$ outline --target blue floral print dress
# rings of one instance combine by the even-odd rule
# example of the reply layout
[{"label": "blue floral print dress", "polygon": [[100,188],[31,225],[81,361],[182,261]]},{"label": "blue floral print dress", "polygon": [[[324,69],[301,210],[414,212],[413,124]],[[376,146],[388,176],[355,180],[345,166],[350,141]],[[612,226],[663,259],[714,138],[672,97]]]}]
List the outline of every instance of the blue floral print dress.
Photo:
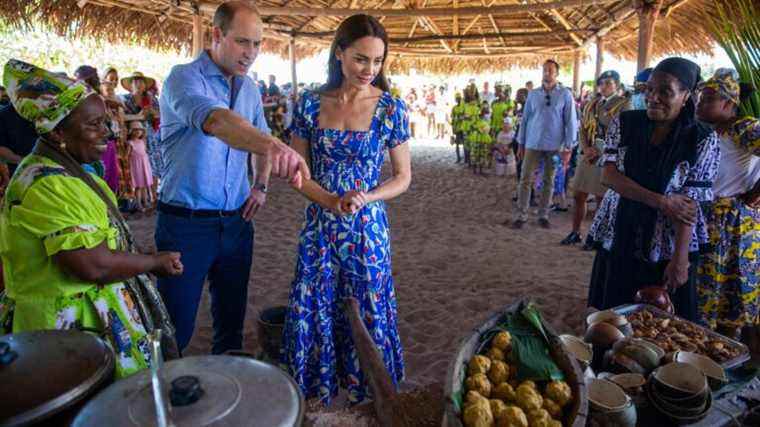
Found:
[{"label": "blue floral print dress", "polygon": [[[344,308],[344,299],[353,295],[359,302],[362,318],[382,355],[389,374],[397,385],[403,379],[404,369],[401,344],[397,328],[397,307],[391,268],[390,235],[385,203],[377,201],[368,204],[356,213],[340,217],[314,203],[309,204],[305,211],[305,221],[300,237],[295,277],[292,286],[283,336],[282,362],[308,398],[318,398],[327,406],[341,387],[348,389],[349,403],[360,403],[368,395],[368,384],[361,371]],[[352,190],[368,192],[378,187],[385,152],[409,140],[409,119],[405,103],[384,92],[379,100],[368,132],[319,128],[320,97],[318,93],[306,91],[299,102],[291,129],[293,134],[309,142],[312,178],[327,191],[340,195]]]}]

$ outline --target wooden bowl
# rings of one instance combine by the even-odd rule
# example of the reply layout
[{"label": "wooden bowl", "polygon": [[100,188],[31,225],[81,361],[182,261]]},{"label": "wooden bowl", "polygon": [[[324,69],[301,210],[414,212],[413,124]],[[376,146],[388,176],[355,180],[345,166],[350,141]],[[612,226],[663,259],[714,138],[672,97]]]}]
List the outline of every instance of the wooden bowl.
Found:
[{"label": "wooden bowl", "polygon": [[559,338],[563,345],[567,350],[581,364],[583,368],[588,367],[593,358],[593,350],[591,345],[583,341],[582,339],[572,335],[560,335]]},{"label": "wooden bowl", "polygon": [[611,347],[617,341],[626,337],[624,335],[619,329],[613,325],[605,322],[598,322],[589,326],[584,337],[584,341],[592,344],[596,347],[606,349]]},{"label": "wooden bowl", "polygon": [[716,390],[720,389],[722,386],[728,383],[728,378],[723,368],[717,363],[708,357],[690,352],[680,351],[675,354],[675,361],[690,364],[696,367],[706,376],[711,389]]},{"label": "wooden bowl", "polygon": [[654,392],[663,399],[675,404],[682,404],[686,406],[696,406],[693,402],[698,402],[703,398],[704,394],[709,394],[708,384],[705,375],[696,367],[686,363],[674,362],[660,367],[653,372],[650,380],[653,382]]}]

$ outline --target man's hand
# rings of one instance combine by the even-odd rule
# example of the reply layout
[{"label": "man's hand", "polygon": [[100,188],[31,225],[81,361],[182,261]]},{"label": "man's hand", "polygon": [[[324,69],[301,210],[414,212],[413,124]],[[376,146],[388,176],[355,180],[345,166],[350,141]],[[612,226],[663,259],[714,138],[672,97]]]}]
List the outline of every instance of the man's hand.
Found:
[{"label": "man's hand", "polygon": [[294,188],[300,189],[304,180],[309,180],[311,178],[308,166],[305,160],[294,150],[282,142],[278,139],[274,138],[270,149],[270,153],[272,165],[272,173],[281,178],[287,179]]},{"label": "man's hand", "polygon": [[248,221],[252,220],[260,208],[263,207],[266,202],[266,193],[258,189],[251,187],[250,194],[243,208],[242,217],[243,215],[244,220]]},{"label": "man's hand", "polygon": [[570,149],[561,149],[559,153],[560,158],[564,169],[567,169],[568,166],[572,155],[572,150]]},{"label": "man's hand", "polygon": [[184,268],[181,259],[181,254],[178,252],[159,252],[154,255],[154,261],[156,265],[152,272],[153,273],[159,276],[173,276],[182,275]]},{"label": "man's hand", "polygon": [[5,191],[10,179],[10,175],[8,166],[4,163],[0,163],[0,197],[4,196]]},{"label": "man's hand", "polygon": [[660,205],[660,209],[664,214],[670,218],[684,223],[690,225],[694,225],[696,221],[697,211],[697,205],[695,201],[684,195],[673,194],[662,198]]}]

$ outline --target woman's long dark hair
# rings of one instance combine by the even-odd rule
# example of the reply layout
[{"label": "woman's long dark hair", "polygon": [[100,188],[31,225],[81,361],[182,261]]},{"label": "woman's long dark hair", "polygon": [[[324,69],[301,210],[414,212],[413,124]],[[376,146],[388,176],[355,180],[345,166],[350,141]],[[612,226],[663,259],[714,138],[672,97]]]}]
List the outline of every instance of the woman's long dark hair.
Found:
[{"label": "woman's long dark hair", "polygon": [[336,53],[338,49],[344,51],[349,47],[357,40],[367,36],[381,39],[384,43],[383,66],[373,82],[371,84],[385,92],[389,92],[390,88],[384,70],[384,65],[388,55],[388,37],[385,28],[375,17],[363,14],[358,14],[345,19],[340,25],[337,30],[329,52],[328,67],[328,77],[327,82],[320,90],[325,91],[337,89],[341,86],[344,77],[342,72],[341,65],[337,58]]}]

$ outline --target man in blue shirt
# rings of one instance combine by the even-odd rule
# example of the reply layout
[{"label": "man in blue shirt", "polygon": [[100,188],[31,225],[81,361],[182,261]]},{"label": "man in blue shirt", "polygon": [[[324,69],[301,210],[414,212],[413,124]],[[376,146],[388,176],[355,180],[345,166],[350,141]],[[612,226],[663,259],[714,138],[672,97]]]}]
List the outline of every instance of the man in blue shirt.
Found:
[{"label": "man in blue shirt", "polygon": [[560,154],[565,164],[571,154],[571,149],[575,146],[578,127],[576,108],[571,91],[557,82],[559,66],[555,60],[547,60],[543,66],[543,80],[541,88],[530,91],[524,108],[518,139],[519,148],[517,157],[522,160],[522,169],[518,188],[517,217],[512,224],[512,228],[519,229],[526,223],[534,174],[537,168],[543,163],[542,193],[539,205],[539,225],[544,228],[551,228],[548,217],[550,204],[554,190],[555,169],[552,156]]},{"label": "man in blue shirt", "polygon": [[[214,330],[212,350],[214,354],[241,348],[249,277],[252,261],[254,228],[250,221],[265,201],[270,172],[290,180],[293,186],[300,187],[302,180],[310,178],[306,162],[294,151],[270,134],[264,115],[259,88],[246,74],[258,54],[262,36],[262,22],[257,12],[248,2],[232,1],[220,5],[214,16],[213,40],[211,50],[201,53],[192,63],[175,66],[165,82],[160,101],[161,125],[161,149],[166,168],[160,190],[155,238],[158,250],[180,250],[188,267],[181,276],[159,279],[158,286],[176,329],[179,348],[184,349],[191,339],[204,281],[208,277]],[[247,175],[249,153],[254,153],[255,183],[251,187]]]}]

